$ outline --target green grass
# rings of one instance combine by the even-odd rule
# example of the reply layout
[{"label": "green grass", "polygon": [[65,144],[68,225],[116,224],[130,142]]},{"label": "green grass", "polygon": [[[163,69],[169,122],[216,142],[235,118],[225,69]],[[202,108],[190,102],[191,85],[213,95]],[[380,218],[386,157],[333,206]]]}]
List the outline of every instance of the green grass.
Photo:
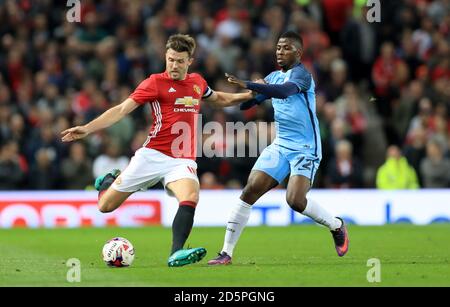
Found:
[{"label": "green grass", "polygon": [[[31,230],[27,229],[0,230],[0,286],[450,286],[450,224],[425,226],[398,225],[378,227],[366,227],[350,226],[350,251],[344,258],[337,257],[330,234],[325,228],[315,226],[267,227],[252,227],[246,228],[236,249],[232,265],[223,267],[208,267],[206,262],[217,254],[222,246],[225,227],[209,228],[194,228],[188,243],[193,247],[202,246],[208,250],[208,254],[204,260],[196,264],[179,268],[167,268],[167,261],[171,238],[171,229],[156,227],[129,229],[118,228],[48,229]],[[136,250],[135,262],[128,268],[108,268],[102,261],[100,254],[104,241],[115,236],[127,237],[133,244]],[[67,283],[66,278],[68,268],[65,264],[69,258],[78,258],[81,262],[81,283]],[[366,275],[369,268],[366,261],[370,258],[378,258],[381,262],[381,283],[367,283]]]}]

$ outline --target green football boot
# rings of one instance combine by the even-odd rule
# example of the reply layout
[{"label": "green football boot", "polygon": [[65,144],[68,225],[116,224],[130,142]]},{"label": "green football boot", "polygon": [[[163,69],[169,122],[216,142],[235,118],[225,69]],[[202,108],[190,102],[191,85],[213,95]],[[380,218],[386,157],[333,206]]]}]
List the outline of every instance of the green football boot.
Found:
[{"label": "green football boot", "polygon": [[98,191],[100,191],[101,186],[104,180],[109,176],[115,179],[120,175],[121,171],[119,169],[115,169],[110,172],[100,176],[96,178],[95,183],[95,189]]},{"label": "green football boot", "polygon": [[192,264],[197,262],[204,258],[207,253],[206,249],[201,247],[197,248],[185,249],[182,249],[177,251],[170,256],[168,260],[168,266],[171,267],[178,267],[183,266],[188,264]]}]

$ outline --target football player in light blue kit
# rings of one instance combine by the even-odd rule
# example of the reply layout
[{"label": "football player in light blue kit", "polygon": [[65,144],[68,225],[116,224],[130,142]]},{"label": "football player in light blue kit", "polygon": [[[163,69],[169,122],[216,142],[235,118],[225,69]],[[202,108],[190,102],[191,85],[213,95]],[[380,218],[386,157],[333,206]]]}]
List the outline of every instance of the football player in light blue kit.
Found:
[{"label": "football player in light blue kit", "polygon": [[329,228],[333,237],[336,250],[339,256],[344,256],[348,250],[349,241],[346,227],[343,220],[330,214],[316,202],[305,196],[312,184],[321,159],[321,146],[319,126],[316,114],[315,89],[314,81],[311,75],[301,62],[303,47],[303,40],[297,33],[290,31],[281,35],[277,43],[276,58],[281,70],[275,71],[268,75],[265,79],[254,82],[242,81],[231,75],[227,75],[229,82],[258,93],[255,98],[242,104],[241,109],[247,109],[271,97],[275,115],[276,136],[272,144],[267,147],[261,154],[250,173],[248,181],[241,195],[239,203],[234,207],[228,220],[223,248],[217,257],[209,261],[209,265],[222,265],[231,264],[231,258],[239,237],[249,218],[252,206],[260,197],[283,181],[290,174],[287,190],[286,200],[290,207],[294,210]]}]

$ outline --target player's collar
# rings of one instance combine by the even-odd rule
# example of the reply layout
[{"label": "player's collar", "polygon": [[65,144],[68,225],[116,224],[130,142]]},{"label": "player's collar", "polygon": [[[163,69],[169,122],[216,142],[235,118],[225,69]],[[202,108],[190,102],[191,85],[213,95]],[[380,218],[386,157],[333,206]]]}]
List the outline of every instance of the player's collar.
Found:
[{"label": "player's collar", "polygon": [[302,66],[302,63],[300,62],[296,64],[290,68],[290,70],[296,67]]},{"label": "player's collar", "polygon": [[298,67],[304,65],[300,62],[294,65],[290,68],[288,70],[284,71],[281,69],[280,68],[280,72],[284,74],[293,69],[296,67]]}]

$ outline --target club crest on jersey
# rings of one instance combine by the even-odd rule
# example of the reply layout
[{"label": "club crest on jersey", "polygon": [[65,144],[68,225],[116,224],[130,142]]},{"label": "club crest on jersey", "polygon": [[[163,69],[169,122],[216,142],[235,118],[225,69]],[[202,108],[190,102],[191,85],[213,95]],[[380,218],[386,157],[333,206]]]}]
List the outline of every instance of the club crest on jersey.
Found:
[{"label": "club crest on jersey", "polygon": [[198,85],[194,85],[193,88],[195,92],[199,95],[201,94],[201,90],[199,86]]},{"label": "club crest on jersey", "polygon": [[[195,108],[199,103],[199,99],[196,99],[190,96],[186,96],[182,98],[177,98],[175,102],[175,106],[174,110],[176,112],[197,112]],[[180,108],[177,108],[176,106],[180,106]]]}]

